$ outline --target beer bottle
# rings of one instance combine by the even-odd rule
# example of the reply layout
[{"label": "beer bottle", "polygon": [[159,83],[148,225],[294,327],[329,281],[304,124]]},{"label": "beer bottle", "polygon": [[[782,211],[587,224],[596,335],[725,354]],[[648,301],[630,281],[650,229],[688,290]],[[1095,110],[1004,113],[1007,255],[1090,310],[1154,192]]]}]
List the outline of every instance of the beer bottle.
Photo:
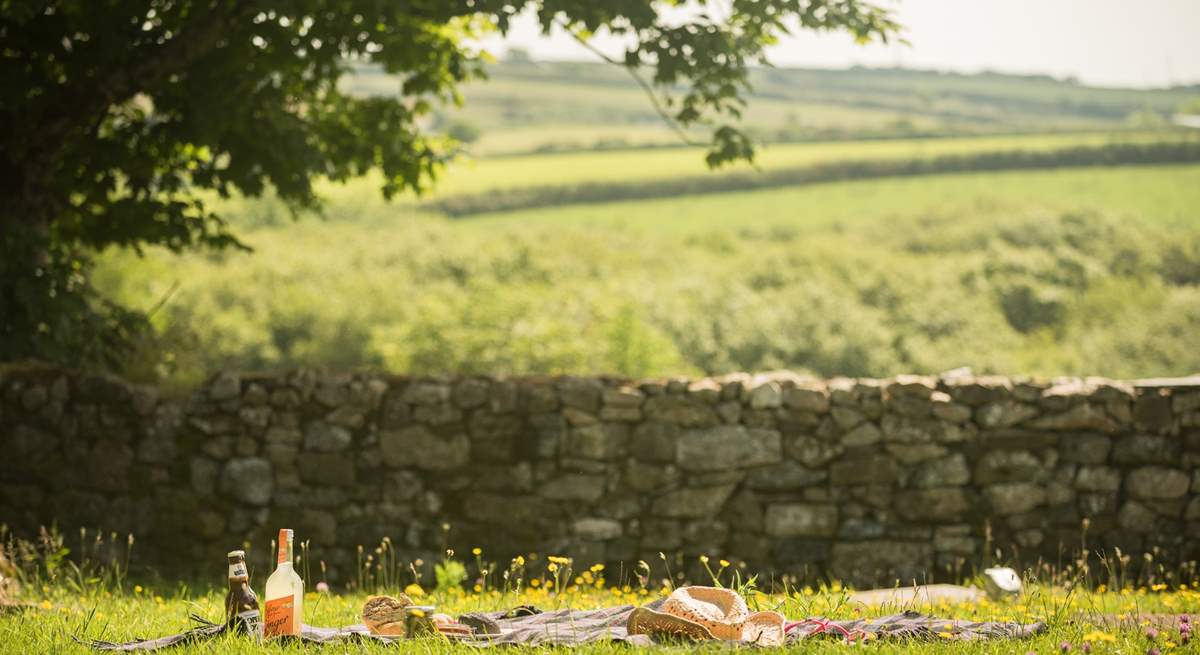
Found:
[{"label": "beer bottle", "polygon": [[261,617],[258,597],[250,586],[244,551],[237,550],[227,553],[229,570],[228,575],[228,590],[225,603],[227,624],[230,628],[252,634],[258,634],[261,628]]},{"label": "beer bottle", "polygon": [[264,634],[267,638],[287,635],[300,635],[302,630],[304,583],[295,571],[293,565],[293,531],[289,529],[281,529],[279,533],[277,568],[269,577],[266,584]]}]

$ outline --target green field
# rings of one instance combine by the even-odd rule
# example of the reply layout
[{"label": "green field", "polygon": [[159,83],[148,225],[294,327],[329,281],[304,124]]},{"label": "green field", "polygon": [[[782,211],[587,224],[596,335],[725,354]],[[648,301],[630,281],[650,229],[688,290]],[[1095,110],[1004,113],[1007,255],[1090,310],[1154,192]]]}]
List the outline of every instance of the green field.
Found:
[{"label": "green field", "polygon": [[142,344],[133,373],[191,384],[218,367],[258,368],[280,366],[378,367],[407,372],[607,372],[638,376],[791,368],[823,375],[887,375],[905,372],[934,372],[968,364],[982,371],[1129,377],[1186,374],[1200,370],[1194,335],[1200,316],[1200,165],[949,175],[836,183],[797,188],[531,210],[454,221],[403,204],[389,206],[364,193],[331,202],[338,219],[242,229],[242,236],[257,252],[138,257],[110,252],[97,271],[99,285],[118,300],[146,309],[166,299],[153,318],[161,336]]},{"label": "green field", "polygon": [[[973,75],[894,69],[857,68],[834,70],[777,68],[752,70],[749,80],[752,88],[742,127],[767,142],[874,136],[969,134],[1067,130],[1114,129],[1162,123],[1200,97],[1200,87],[1147,90],[1095,88],[1045,76],[985,73]],[[479,139],[469,147],[475,155],[490,155],[550,150],[575,150],[678,143],[678,138],[662,122],[626,70],[603,63],[502,61],[487,65],[488,79],[463,86],[464,107],[443,107],[435,117],[435,130],[457,123],[469,123],[479,131]],[[365,66],[346,82],[348,88],[360,94],[393,94],[400,82]],[[692,135],[703,142],[708,136],[699,129]]]}]

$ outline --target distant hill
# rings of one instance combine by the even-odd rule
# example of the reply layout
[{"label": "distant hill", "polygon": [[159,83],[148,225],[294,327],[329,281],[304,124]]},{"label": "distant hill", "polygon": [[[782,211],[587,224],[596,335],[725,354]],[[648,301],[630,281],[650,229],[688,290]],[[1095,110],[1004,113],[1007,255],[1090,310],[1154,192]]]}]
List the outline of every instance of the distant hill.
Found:
[{"label": "distant hill", "polygon": [[[1163,124],[1182,107],[1200,99],[1200,86],[1146,90],[1088,87],[1073,81],[1038,75],[964,74],[891,68],[885,69],[857,67],[843,70],[764,68],[751,73],[753,91],[745,117],[745,127],[763,140],[772,142],[840,138],[878,138],[932,135],[1087,130],[1127,127],[1145,128]],[[562,150],[601,149],[673,144],[675,140],[625,70],[603,63],[504,61],[488,66],[489,80],[465,86],[465,107],[440,110],[431,127],[466,136],[475,155]],[[352,90],[366,94],[388,94],[398,88],[399,80],[365,66],[347,83]]]}]

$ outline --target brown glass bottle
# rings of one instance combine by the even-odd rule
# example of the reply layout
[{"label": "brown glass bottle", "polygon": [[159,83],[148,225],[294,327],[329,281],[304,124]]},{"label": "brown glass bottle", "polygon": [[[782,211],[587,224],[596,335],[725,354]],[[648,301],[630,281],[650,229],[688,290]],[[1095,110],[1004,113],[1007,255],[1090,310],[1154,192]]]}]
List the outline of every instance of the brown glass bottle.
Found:
[{"label": "brown glass bottle", "polygon": [[226,609],[227,625],[233,629],[259,635],[261,631],[261,617],[258,597],[250,586],[244,551],[238,550],[227,553],[229,567],[228,580],[229,589],[226,598]]}]

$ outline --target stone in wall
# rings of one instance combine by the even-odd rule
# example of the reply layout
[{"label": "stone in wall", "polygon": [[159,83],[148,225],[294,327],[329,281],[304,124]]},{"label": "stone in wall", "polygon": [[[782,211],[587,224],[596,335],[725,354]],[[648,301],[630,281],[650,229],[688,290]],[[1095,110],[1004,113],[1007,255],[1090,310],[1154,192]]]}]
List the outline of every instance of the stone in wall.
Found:
[{"label": "stone in wall", "polygon": [[10,456],[0,462],[0,512],[26,535],[54,519],[67,531],[81,525],[134,531],[147,562],[170,566],[182,552],[195,562],[214,560],[245,540],[264,544],[283,523],[299,529],[329,565],[332,579],[352,578],[356,546],[372,547],[386,535],[402,555],[434,561],[443,547],[484,547],[499,560],[520,553],[567,552],[583,559],[657,558],[657,552],[744,558],[751,570],[837,576],[859,584],[921,578],[977,561],[984,549],[1017,546],[1030,558],[1077,548],[1084,518],[1089,548],[1160,549],[1160,556],[1197,557],[1200,546],[1200,381],[1133,384],[1092,378],[1047,380],[965,375],[817,380],[786,372],[698,379],[411,377],[321,372],[221,373],[190,395],[176,396],[109,377],[33,366],[0,372],[0,444]]}]

